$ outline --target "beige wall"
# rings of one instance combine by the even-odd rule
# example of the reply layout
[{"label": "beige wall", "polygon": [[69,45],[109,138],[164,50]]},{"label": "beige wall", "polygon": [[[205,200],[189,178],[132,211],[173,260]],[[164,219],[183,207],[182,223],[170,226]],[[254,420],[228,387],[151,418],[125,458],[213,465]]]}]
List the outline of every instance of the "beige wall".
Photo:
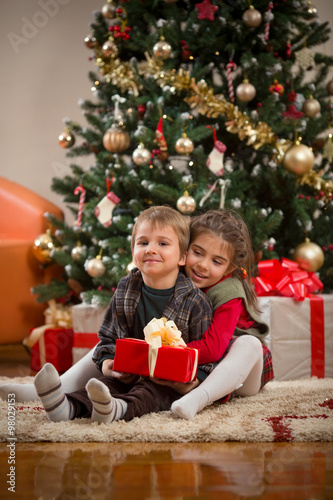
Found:
[{"label": "beige wall", "polygon": [[[58,136],[64,130],[63,117],[69,117],[84,125],[85,121],[77,104],[80,98],[90,99],[92,97],[88,72],[94,69],[93,63],[89,61],[90,51],[84,46],[84,38],[89,32],[89,24],[93,19],[92,12],[100,9],[107,0],[0,0],[1,57],[0,104],[1,127],[0,170],[1,175],[28,187],[65,209],[60,197],[50,190],[52,176],[66,175],[70,172],[64,150],[58,145]],[[312,3],[317,7],[321,21],[329,20],[333,27],[333,14],[330,0],[317,0]],[[333,37],[322,49],[328,54],[333,55]]]}]

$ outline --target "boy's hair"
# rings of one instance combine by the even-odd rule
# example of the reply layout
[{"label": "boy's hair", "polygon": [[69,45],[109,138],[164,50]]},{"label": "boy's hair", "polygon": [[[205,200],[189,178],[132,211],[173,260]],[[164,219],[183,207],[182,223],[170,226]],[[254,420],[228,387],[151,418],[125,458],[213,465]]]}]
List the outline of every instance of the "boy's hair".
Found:
[{"label": "boy's hair", "polygon": [[153,206],[143,211],[138,217],[133,228],[131,242],[131,250],[133,252],[138,226],[145,221],[149,222],[153,228],[158,226],[163,227],[169,226],[174,230],[178,237],[181,256],[184,256],[188,249],[190,237],[190,233],[189,218],[182,215],[179,212],[172,208],[167,206]]},{"label": "boy's hair", "polygon": [[[230,253],[231,264],[236,267],[231,274],[241,280],[242,280],[248,301],[252,305],[256,307],[257,298],[251,282],[251,276],[254,265],[254,260],[252,243],[249,231],[246,223],[242,217],[231,209],[221,209],[219,210],[210,210],[203,214],[193,217],[191,221],[191,242],[199,235],[209,232],[210,233],[217,236],[227,243]],[[247,270],[247,277],[244,279],[243,269]]]}]

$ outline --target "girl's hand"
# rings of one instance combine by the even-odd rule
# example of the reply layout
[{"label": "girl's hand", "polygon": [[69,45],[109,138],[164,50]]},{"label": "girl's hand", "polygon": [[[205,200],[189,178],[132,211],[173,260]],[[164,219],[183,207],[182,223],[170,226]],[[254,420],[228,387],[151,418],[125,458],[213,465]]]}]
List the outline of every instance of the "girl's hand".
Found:
[{"label": "girl's hand", "polygon": [[139,378],[139,376],[123,372],[118,372],[113,370],[113,366],[114,360],[112,359],[105,359],[102,365],[102,371],[103,375],[116,379],[125,384],[132,384],[136,382]]},{"label": "girl's hand", "polygon": [[153,378],[149,379],[158,384],[168,386],[170,387],[177,392],[182,395],[186,394],[198,386],[200,383],[199,379],[195,379],[194,381],[186,383],[171,381]]}]

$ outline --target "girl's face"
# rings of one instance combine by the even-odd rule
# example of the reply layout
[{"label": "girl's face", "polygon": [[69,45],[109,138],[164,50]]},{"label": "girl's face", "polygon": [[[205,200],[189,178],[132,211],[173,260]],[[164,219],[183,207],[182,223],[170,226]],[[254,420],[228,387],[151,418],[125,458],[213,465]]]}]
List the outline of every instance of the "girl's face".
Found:
[{"label": "girl's face", "polygon": [[235,268],[231,262],[232,253],[229,245],[220,238],[209,231],[198,236],[191,242],[186,259],[185,268],[186,275],[191,278],[195,285],[199,288],[206,288],[215,284],[224,276],[232,272]]}]

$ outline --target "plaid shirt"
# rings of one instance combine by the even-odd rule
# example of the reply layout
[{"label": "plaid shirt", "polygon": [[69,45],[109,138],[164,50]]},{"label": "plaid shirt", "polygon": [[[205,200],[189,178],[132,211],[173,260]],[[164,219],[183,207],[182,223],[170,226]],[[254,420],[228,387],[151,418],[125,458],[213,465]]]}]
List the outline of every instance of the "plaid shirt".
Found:
[{"label": "plaid shirt", "polygon": [[[141,273],[138,269],[134,269],[125,277],[121,279],[111,300],[99,332],[100,343],[96,346],[93,356],[93,360],[99,368],[101,361],[107,358],[114,358],[117,338],[125,338],[133,336],[134,317],[141,295],[143,281]],[[183,273],[179,272],[175,286],[175,290],[163,312],[163,316],[169,320],[173,320],[182,333],[182,337],[187,344],[192,340],[199,340],[207,329],[212,319],[212,309],[210,301],[206,295],[191,282]]]}]

